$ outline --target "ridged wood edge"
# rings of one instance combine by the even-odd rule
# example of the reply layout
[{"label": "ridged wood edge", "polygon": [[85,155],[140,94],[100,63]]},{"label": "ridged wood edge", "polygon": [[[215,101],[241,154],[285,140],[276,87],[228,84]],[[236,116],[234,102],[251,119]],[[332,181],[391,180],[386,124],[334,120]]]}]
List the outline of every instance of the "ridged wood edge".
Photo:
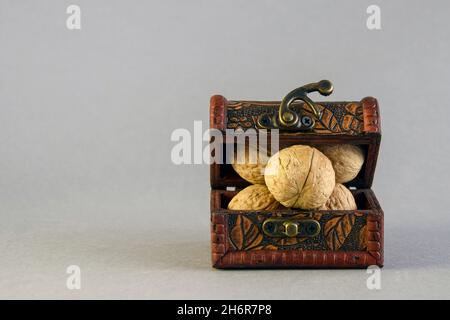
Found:
[{"label": "ridged wood edge", "polygon": [[226,254],[227,254],[227,250],[226,246],[227,242],[226,239],[226,235],[225,216],[223,215],[213,214],[211,217],[211,243],[212,261],[213,267],[217,268],[221,265],[221,261]]},{"label": "ridged wood edge", "polygon": [[225,130],[227,122],[227,102],[226,98],[220,95],[213,95],[210,99],[210,128],[212,129]]},{"label": "ridged wood edge", "polygon": [[379,265],[377,260],[373,256],[367,252],[342,252],[299,250],[260,250],[256,251],[234,251],[226,252],[221,254],[217,253],[212,255],[216,258],[212,266],[219,269],[258,268],[343,268],[365,268],[371,265]]},{"label": "ridged wood edge", "polygon": [[369,133],[381,133],[380,113],[378,103],[376,98],[372,97],[364,97],[361,101],[363,108],[363,116],[364,128],[364,132]]},{"label": "ridged wood edge", "polygon": [[384,264],[384,216],[380,208],[379,212],[372,213],[368,215],[367,228],[367,248],[368,252],[375,260],[375,265],[382,267]]}]

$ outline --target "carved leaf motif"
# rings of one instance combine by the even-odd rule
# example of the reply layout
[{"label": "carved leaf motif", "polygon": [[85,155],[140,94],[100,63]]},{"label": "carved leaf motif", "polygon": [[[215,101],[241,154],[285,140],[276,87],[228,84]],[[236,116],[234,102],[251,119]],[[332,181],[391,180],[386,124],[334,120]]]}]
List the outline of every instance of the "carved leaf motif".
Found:
[{"label": "carved leaf motif", "polygon": [[342,129],[346,131],[348,131],[352,130],[352,124],[354,120],[354,116],[349,114],[348,114],[344,116],[342,122]]},{"label": "carved leaf motif", "polygon": [[268,250],[278,250],[278,247],[277,247],[273,245],[269,244],[265,246],[264,245],[263,249]]},{"label": "carved leaf motif", "polygon": [[263,239],[263,235],[256,230],[258,230],[255,225],[255,227],[256,233],[254,234],[250,240],[246,242],[246,244],[243,249],[246,250],[257,250],[256,248],[262,247],[260,245]]},{"label": "carved leaf motif", "polygon": [[361,105],[358,103],[350,103],[345,106],[346,111],[351,114],[356,116],[357,115],[362,111]]},{"label": "carved leaf motif", "polygon": [[297,244],[304,241],[304,240],[305,239],[293,237],[295,238],[273,238],[272,241],[277,245],[281,247],[286,246],[296,245]]},{"label": "carved leaf motif", "polygon": [[360,250],[366,250],[367,248],[367,226],[363,226],[365,227],[361,228],[359,235],[359,244]]},{"label": "carved leaf motif", "polygon": [[333,132],[340,131],[339,128],[338,122],[336,118],[332,112],[329,109],[325,108],[322,111],[322,115],[320,121],[323,125],[326,128]]},{"label": "carved leaf motif", "polygon": [[[339,132],[341,131],[337,120],[333,113],[328,109],[320,105],[316,105],[319,111],[321,111],[322,115],[316,122],[314,130],[319,133],[324,132],[322,133],[331,132]],[[313,118],[316,118],[313,112],[309,106],[305,104],[304,107],[303,112]]]},{"label": "carved leaf motif", "polygon": [[246,233],[251,225],[248,220],[247,218],[244,218],[240,215],[238,215],[236,219],[235,224],[232,228],[231,231],[231,240],[236,248],[238,249],[242,249],[244,242],[244,233]]},{"label": "carved leaf motif", "polygon": [[350,233],[355,222],[355,216],[352,214],[348,214],[344,215],[338,216],[331,219],[325,224],[324,233],[328,247],[332,250],[338,251],[340,248],[344,243],[346,239]]},{"label": "carved leaf motif", "polygon": [[313,219],[317,220],[315,221],[320,221],[322,217],[322,213],[319,213],[317,212],[313,214]]},{"label": "carved leaf motif", "polygon": [[256,225],[254,225],[250,219],[242,215],[238,215],[236,219],[235,223],[231,230],[230,235],[231,241],[237,250],[246,250],[257,247],[261,242],[263,238],[258,229]]}]

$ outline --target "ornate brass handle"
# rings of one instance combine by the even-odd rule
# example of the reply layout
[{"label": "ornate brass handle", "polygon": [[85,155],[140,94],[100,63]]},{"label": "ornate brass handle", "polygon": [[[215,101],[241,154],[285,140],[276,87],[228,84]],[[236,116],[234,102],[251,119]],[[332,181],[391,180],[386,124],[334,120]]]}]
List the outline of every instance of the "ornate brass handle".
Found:
[{"label": "ornate brass handle", "polygon": [[257,122],[258,128],[269,129],[275,129],[297,131],[304,131],[311,130],[314,126],[315,122],[311,117],[298,114],[291,108],[291,104],[296,101],[301,100],[305,102],[311,109],[318,120],[322,114],[315,104],[307,95],[309,93],[318,91],[321,95],[328,96],[333,92],[333,86],[331,82],[327,80],[323,80],[316,83],[311,83],[295,89],[287,94],[281,102],[278,113],[278,117],[271,114],[264,114],[259,117]]}]

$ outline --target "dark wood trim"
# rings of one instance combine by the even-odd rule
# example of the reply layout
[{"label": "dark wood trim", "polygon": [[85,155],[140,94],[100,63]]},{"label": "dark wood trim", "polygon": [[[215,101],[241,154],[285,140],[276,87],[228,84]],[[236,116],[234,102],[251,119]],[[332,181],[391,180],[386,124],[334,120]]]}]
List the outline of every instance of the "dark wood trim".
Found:
[{"label": "dark wood trim", "polygon": [[367,225],[368,237],[368,251],[371,256],[376,260],[376,265],[380,266],[384,266],[384,213],[374,193],[371,189],[367,189],[369,190],[365,190],[367,197],[374,207],[373,213],[369,214]]},{"label": "dark wood trim", "polygon": [[219,95],[215,95],[210,98],[210,128],[221,130],[225,130],[227,121],[227,101],[224,96]]},{"label": "dark wood trim", "polygon": [[313,251],[284,250],[272,251],[274,250],[246,251],[237,251],[227,252],[221,255],[216,253],[213,263],[213,268],[224,269],[253,268],[345,268],[366,268],[372,265],[377,265],[377,261],[373,256],[366,252],[335,252]]}]

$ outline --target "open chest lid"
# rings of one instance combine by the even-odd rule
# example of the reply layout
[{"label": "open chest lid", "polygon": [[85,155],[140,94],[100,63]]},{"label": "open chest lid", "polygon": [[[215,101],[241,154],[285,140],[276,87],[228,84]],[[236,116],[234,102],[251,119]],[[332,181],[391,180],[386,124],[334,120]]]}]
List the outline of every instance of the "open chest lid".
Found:
[{"label": "open chest lid", "polygon": [[[212,96],[210,102],[210,128],[222,131],[224,148],[234,148],[236,143],[236,137],[247,132],[260,133],[265,130],[270,144],[272,132],[277,132],[279,148],[281,149],[297,144],[316,145],[351,144],[359,145],[365,153],[364,165],[356,178],[345,184],[349,187],[359,188],[370,188],[373,181],[381,138],[380,115],[377,100],[372,97],[366,97],[359,101],[313,103],[306,94],[315,91],[325,95],[330,94],[333,89],[330,81],[324,80],[295,89],[291,92],[281,101],[246,101],[228,100],[224,97],[219,95]],[[210,168],[211,188],[244,187],[250,184],[239,176],[225,158],[227,153],[222,151],[224,159],[220,163],[211,163]]]}]

